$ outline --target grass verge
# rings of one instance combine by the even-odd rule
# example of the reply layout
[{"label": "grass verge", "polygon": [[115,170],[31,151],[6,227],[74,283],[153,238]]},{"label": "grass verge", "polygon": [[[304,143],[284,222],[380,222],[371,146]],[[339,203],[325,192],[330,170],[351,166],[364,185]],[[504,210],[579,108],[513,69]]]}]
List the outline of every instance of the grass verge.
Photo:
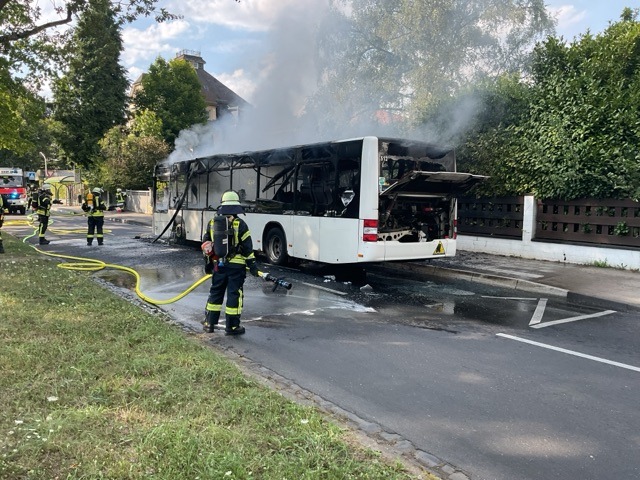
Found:
[{"label": "grass verge", "polygon": [[232,362],[170,324],[123,299],[91,280],[91,274],[60,269],[49,259],[4,232],[5,255],[0,255],[0,425],[0,478],[7,479],[301,479],[416,479],[400,462],[387,462],[379,452],[352,444],[348,431],[328,420],[315,409],[293,403],[242,374]]}]

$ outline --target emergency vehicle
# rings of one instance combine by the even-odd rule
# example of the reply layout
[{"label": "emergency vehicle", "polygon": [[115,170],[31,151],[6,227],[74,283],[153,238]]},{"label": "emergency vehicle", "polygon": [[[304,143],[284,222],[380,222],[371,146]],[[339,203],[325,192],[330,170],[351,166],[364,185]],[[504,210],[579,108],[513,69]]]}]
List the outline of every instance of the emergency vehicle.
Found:
[{"label": "emergency vehicle", "polygon": [[0,194],[3,198],[5,207],[12,213],[18,212],[25,215],[28,205],[28,195],[23,170],[19,168],[12,168],[0,167]]}]

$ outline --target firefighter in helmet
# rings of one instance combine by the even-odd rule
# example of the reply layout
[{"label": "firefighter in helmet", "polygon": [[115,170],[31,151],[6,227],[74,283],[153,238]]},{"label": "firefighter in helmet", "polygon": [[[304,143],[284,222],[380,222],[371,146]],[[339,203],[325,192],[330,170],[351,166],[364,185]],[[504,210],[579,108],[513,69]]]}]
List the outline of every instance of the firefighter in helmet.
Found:
[{"label": "firefighter in helmet", "polygon": [[225,335],[240,335],[245,333],[245,328],[239,324],[243,305],[243,288],[247,268],[253,276],[260,276],[256,263],[250,231],[245,221],[237,216],[245,211],[240,203],[239,195],[234,191],[227,191],[222,196],[221,203],[217,210],[217,215],[209,221],[206,231],[203,237],[202,249],[213,275],[203,325],[206,332],[212,332],[218,323],[226,290],[225,320]]},{"label": "firefighter in helmet", "polygon": [[41,188],[38,196],[36,214],[37,212],[39,223],[39,228],[38,233],[40,245],[46,245],[51,242],[44,237],[47,230],[50,216],[52,192],[51,185],[47,184],[43,184]]},{"label": "firefighter in helmet", "polygon": [[125,209],[125,205],[127,193],[123,192],[121,188],[117,188],[116,191],[116,207],[117,211],[124,211]]},{"label": "firefighter in helmet", "polygon": [[85,199],[81,207],[84,212],[86,212],[88,222],[87,245],[91,246],[95,235],[98,245],[103,245],[103,239],[104,212],[108,208],[100,196],[103,192],[102,188],[96,187],[86,194]]}]

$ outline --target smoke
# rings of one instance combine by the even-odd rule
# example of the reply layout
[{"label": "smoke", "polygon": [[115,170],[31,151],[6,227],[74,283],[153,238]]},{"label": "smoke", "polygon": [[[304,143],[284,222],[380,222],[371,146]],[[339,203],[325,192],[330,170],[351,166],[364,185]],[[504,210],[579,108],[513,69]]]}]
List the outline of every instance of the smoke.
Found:
[{"label": "smoke", "polygon": [[[297,2],[289,8],[285,8],[271,29],[267,40],[269,53],[265,58],[252,60],[262,73],[250,107],[243,109],[238,116],[230,114],[205,125],[197,125],[181,132],[175,143],[175,150],[169,157],[169,163],[220,153],[234,153],[371,135],[415,138],[436,143],[448,143],[456,139],[478,107],[472,102],[458,111],[459,115],[442,122],[438,121],[410,128],[401,112],[382,109],[380,92],[376,90],[376,79],[352,85],[335,85],[331,88],[319,89],[319,78],[327,74],[327,62],[322,62],[323,47],[329,44],[337,64],[347,56],[340,54],[340,49],[355,48],[344,41],[349,38],[342,29],[350,28],[349,22],[340,20],[340,14],[329,8],[329,0],[310,0]],[[336,69],[345,67],[336,64]]]}]

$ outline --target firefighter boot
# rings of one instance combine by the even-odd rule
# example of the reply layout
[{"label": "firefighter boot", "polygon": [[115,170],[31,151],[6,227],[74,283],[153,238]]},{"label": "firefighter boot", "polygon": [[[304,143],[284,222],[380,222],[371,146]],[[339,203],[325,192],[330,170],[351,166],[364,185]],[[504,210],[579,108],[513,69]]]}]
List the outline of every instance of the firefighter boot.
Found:
[{"label": "firefighter boot", "polygon": [[240,326],[240,317],[236,315],[226,315],[226,322],[225,335],[241,335],[245,333],[245,328],[242,326]]},{"label": "firefighter boot", "polygon": [[6,253],[5,252],[3,245],[3,241],[1,240],[0,240],[0,254]]},{"label": "firefighter boot", "polygon": [[214,326],[218,324],[220,313],[211,311],[206,311],[205,318],[202,323],[203,329],[206,333],[212,333],[214,330]]},{"label": "firefighter boot", "polygon": [[43,237],[42,236],[39,240],[39,244],[42,245],[46,245],[50,244],[50,241]]}]

